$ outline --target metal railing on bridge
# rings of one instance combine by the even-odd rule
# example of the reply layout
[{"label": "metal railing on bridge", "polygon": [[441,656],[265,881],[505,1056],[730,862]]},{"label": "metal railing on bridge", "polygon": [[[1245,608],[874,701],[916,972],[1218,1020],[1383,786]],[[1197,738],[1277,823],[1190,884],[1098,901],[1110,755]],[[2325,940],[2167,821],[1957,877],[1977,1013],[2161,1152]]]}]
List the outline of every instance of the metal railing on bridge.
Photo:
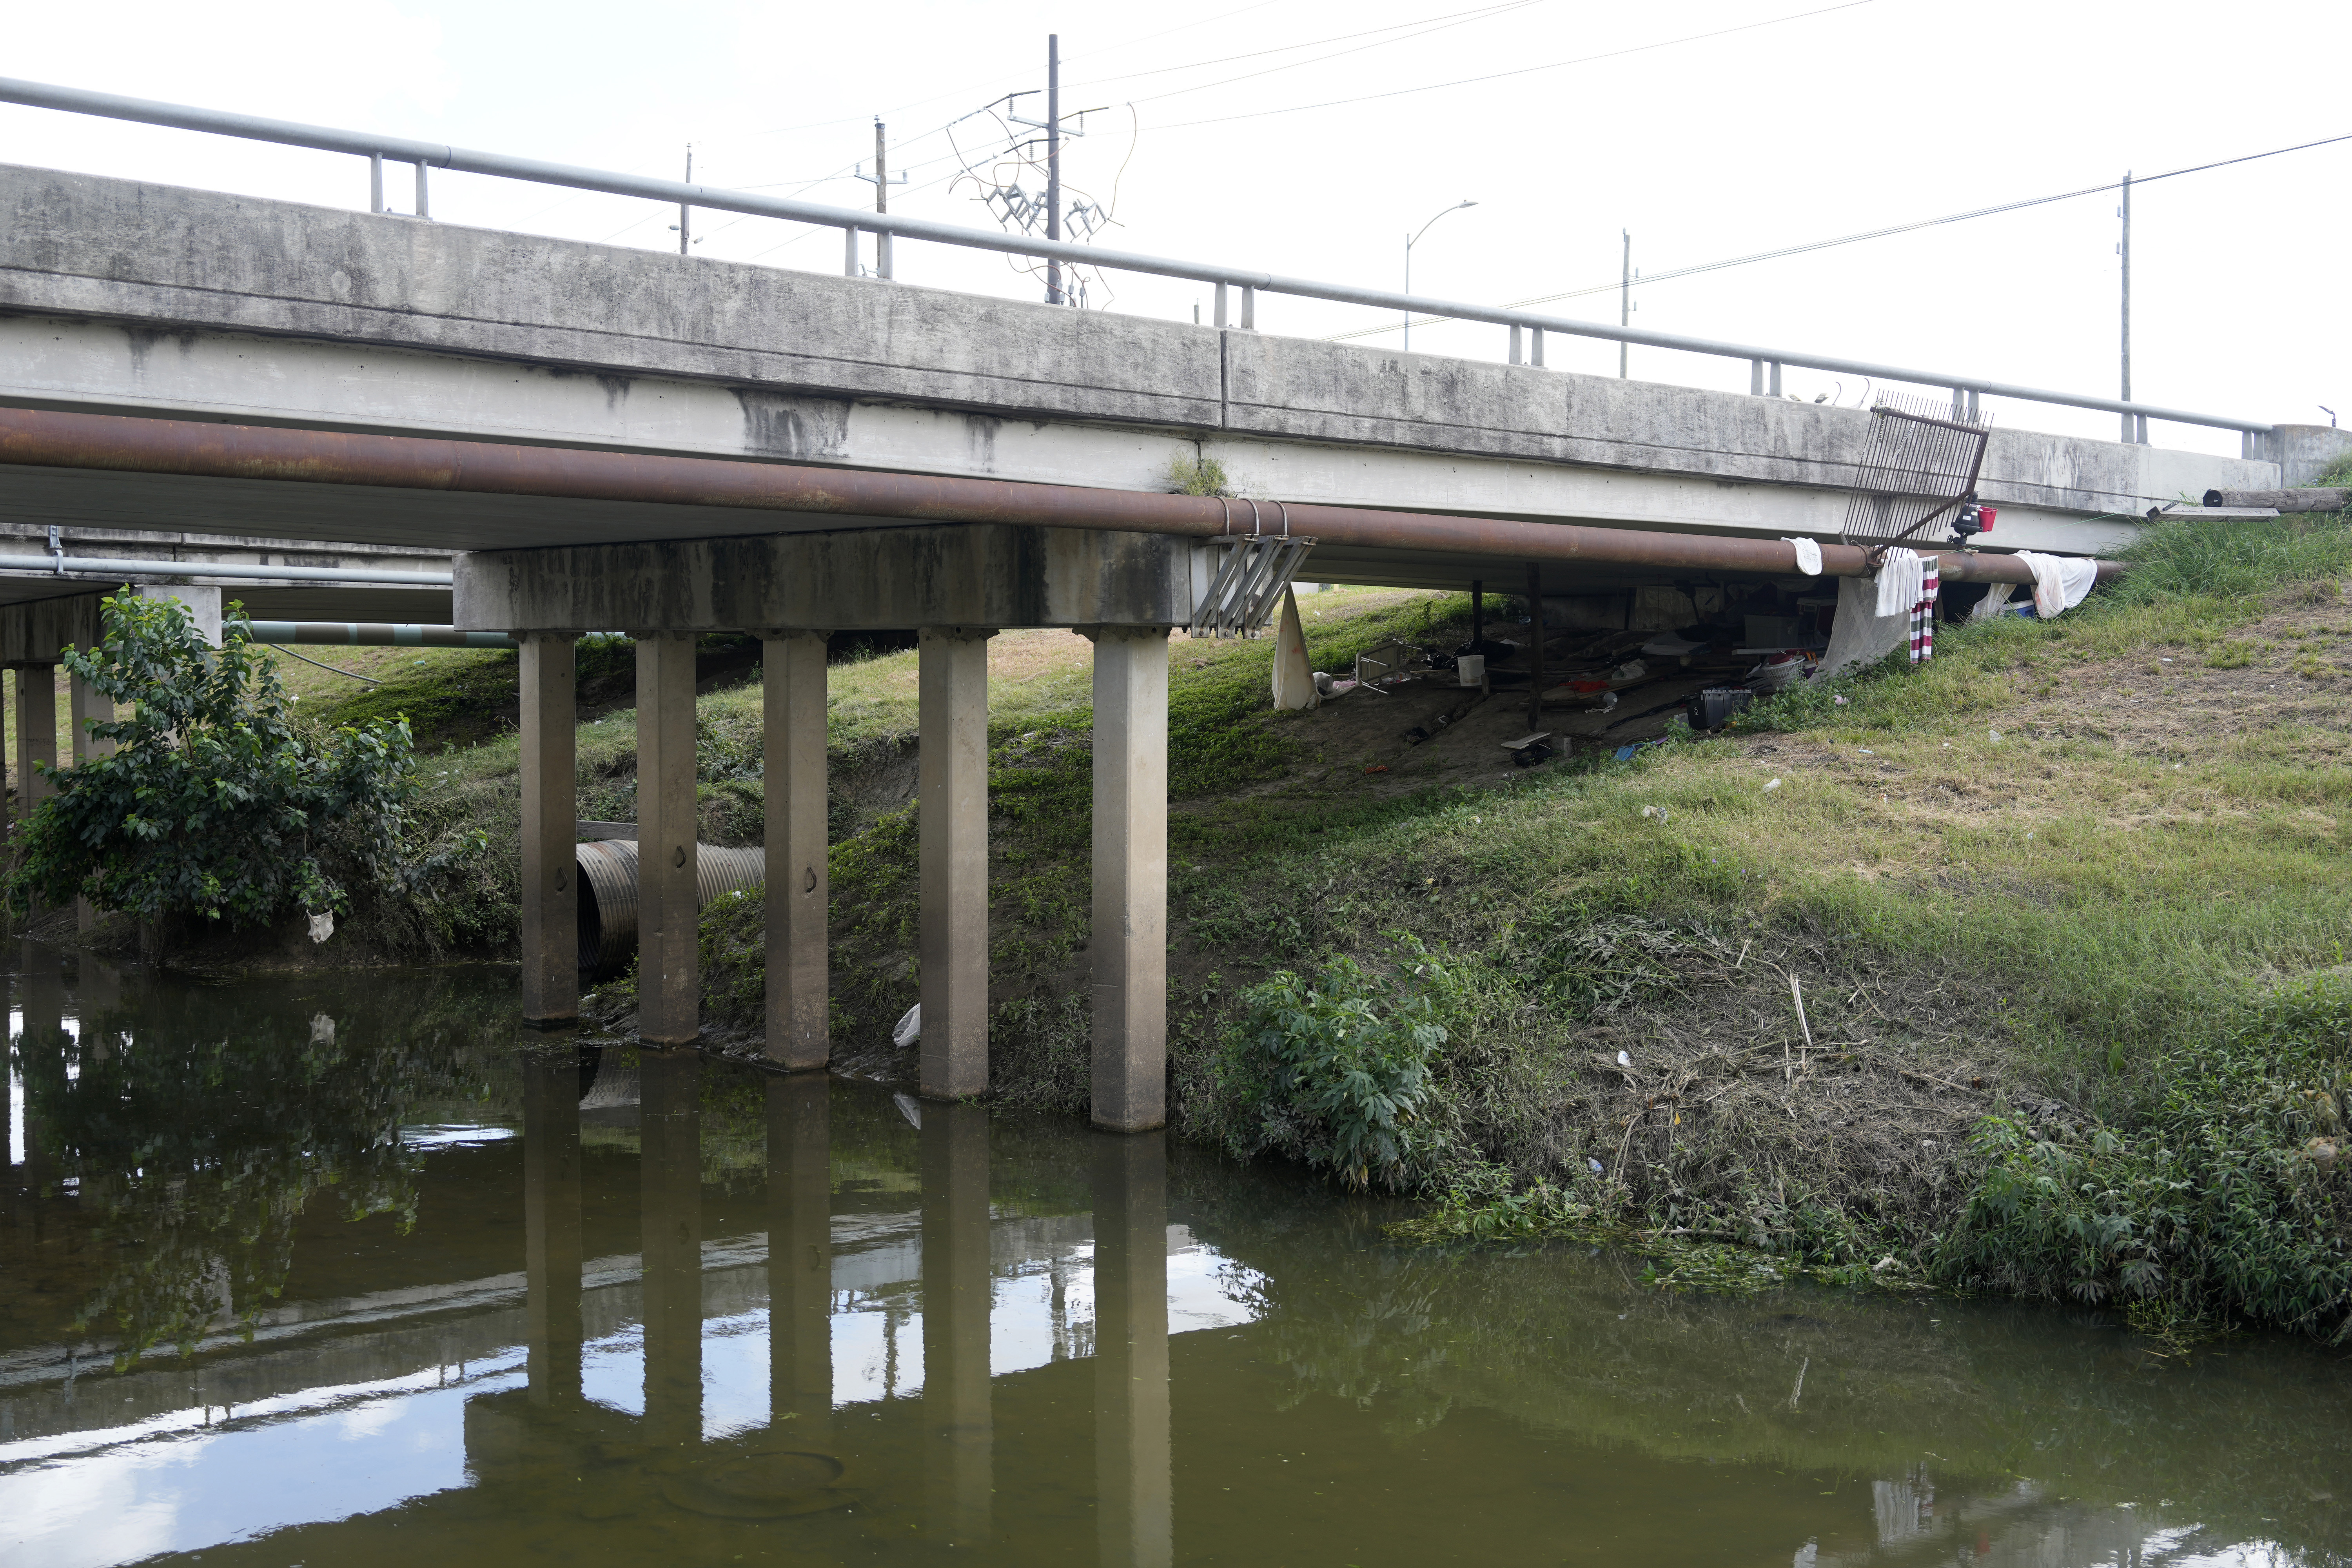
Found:
[{"label": "metal railing on bridge", "polygon": [[[443,169],[843,229],[853,259],[860,232],[1188,280],[1214,285],[1214,325],[1231,326],[1230,292],[1239,289],[1239,328],[1254,331],[1258,293],[1287,295],[1500,326],[1507,330],[1509,363],[1543,365],[1547,333],[1556,333],[1750,362],[1750,393],[1778,395],[1784,366],[1850,374],[1950,392],[1955,417],[1974,417],[1979,398],[1986,396],[2124,415],[2133,441],[2146,443],[2150,421],[2239,431],[2244,458],[2268,458],[2272,423],[2026,386],[1988,379],[1690,336],[1182,260],[945,223],[468,150],[448,145],[289,121],[0,77],[0,101],[353,155],[370,160],[372,211],[383,212],[383,163],[408,163],[415,168],[416,216],[429,217],[428,169]],[[891,276],[891,247],[879,246],[881,277]]]}]

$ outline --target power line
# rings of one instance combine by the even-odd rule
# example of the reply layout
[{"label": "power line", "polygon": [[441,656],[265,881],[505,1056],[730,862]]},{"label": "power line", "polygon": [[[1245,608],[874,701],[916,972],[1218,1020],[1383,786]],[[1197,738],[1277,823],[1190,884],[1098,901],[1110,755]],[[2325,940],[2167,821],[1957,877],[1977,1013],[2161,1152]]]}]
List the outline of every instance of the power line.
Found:
[{"label": "power line", "polygon": [[1531,67],[1341,99],[1180,122],[1155,128],[1161,131],[1262,118],[1379,100],[1426,91],[1480,83],[1605,60],[1715,38],[1814,17],[1873,4],[1874,0],[1843,0],[1843,4],[1710,31]]},{"label": "power line", "polygon": [[[1125,72],[1073,84],[1076,87],[1091,88],[1112,82],[1131,80],[1289,52],[1438,24],[1454,25],[1462,20],[1475,20],[1524,7],[1537,0],[1509,0],[1506,3],[1490,5],[1351,33],[1318,38],[1181,65],[1154,68],[1139,71]],[[1309,64],[1310,60],[1292,64]]]},{"label": "power line", "polygon": [[[1654,283],[1999,215],[2121,189],[2124,182],[2116,181],[2056,194],[2019,200],[1927,219],[1641,276],[1633,281],[1643,284]],[[2298,144],[2131,178],[2129,184],[2136,185],[2350,141],[2352,132]],[[1623,286],[1622,280],[1507,302],[1503,309],[1518,309],[1615,290]],[[1368,337],[1400,329],[1393,323],[1334,335],[1327,342]],[[1428,318],[1419,324],[1428,324],[1444,318]]]}]

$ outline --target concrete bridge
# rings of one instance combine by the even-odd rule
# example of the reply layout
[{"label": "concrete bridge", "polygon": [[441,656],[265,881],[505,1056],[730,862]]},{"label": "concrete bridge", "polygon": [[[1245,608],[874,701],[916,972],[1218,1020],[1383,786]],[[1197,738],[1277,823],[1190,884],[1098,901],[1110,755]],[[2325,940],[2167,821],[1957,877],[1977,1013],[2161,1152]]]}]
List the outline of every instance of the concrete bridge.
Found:
[{"label": "concrete bridge", "polygon": [[[1163,1120],[1166,637],[1195,621],[1225,552],[1242,537],[1315,542],[1283,565],[1323,580],[1458,589],[1478,583],[1571,601],[1582,625],[1676,625],[1697,592],[1801,582],[1794,537],[1822,541],[1829,575],[1868,572],[1864,551],[1839,541],[1874,418],[1868,412],[1091,312],[41,170],[0,166],[0,531],[128,534],[455,559],[456,623],[522,639],[524,1009],[549,1023],[576,1012],[572,645],[582,630],[638,633],[642,1030],[650,1044],[697,1037],[692,636],[729,628],[766,638],[770,1055],[793,1069],[826,1064],[824,639],[831,630],[909,626],[921,631],[922,1089],[950,1098],[987,1087],[985,638],[1004,626],[1070,626],[1096,637],[1095,1112],[1103,1127],[1144,1130]],[[2000,545],[2090,555],[2125,542],[2148,508],[2213,489],[2275,486],[2281,463],[2001,429],[1991,435],[1977,490],[2000,510]],[[1221,464],[1237,498],[1168,494],[1177,458]],[[1944,556],[1946,581],[2021,580],[2018,563],[1994,552]],[[37,666],[44,647],[0,648]]]}]

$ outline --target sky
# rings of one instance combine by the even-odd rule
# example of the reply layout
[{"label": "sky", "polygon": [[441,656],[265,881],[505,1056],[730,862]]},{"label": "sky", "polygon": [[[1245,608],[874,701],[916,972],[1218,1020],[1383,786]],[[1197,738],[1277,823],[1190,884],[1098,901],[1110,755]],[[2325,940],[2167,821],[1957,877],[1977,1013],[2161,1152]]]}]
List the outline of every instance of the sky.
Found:
[{"label": "sky", "polygon": [[[13,16],[1,74],[673,178],[692,145],[697,181],[870,207],[875,118],[887,121],[897,211],[988,227],[987,179],[1042,189],[1042,174],[1008,158],[1005,93],[1043,88],[1047,34],[1060,35],[1065,110],[1091,110],[1065,157],[1071,194],[1107,211],[1106,246],[1365,286],[1402,288],[1408,233],[1416,292],[1498,305],[1615,283],[1630,232],[1633,265],[1654,273],[2352,133],[2352,100],[2328,83],[2352,37],[2352,6],[2253,0],[2231,7],[2008,0],[1711,0],[1620,8],[1556,0],[1204,0],[1197,6],[904,1],[887,5],[406,0],[365,8],[235,0],[203,7],[130,0],[103,8],[45,6]],[[2118,392],[2117,197],[2105,192],[1996,216],[1635,287],[1638,327],[2099,395]],[[2269,423],[2352,422],[2352,141],[2139,185],[2134,194],[2133,392],[2144,402]],[[347,157],[0,105],[0,160],[364,208],[365,163]],[[672,207],[436,172],[436,220],[675,249]],[[695,254],[767,266],[838,272],[839,231],[704,212]],[[897,247],[896,275],[909,283],[1042,300],[1033,263],[911,241]],[[1087,279],[1086,306],[1179,320],[1211,308],[1205,285],[1108,272]],[[1267,296],[1259,330],[1317,338],[1396,325],[1396,318],[1349,306]],[[1633,348],[1635,378],[1745,391],[1747,363]],[[2116,416],[1987,400],[2001,425],[2114,437]],[[1503,359],[1503,329],[1458,323],[1413,328],[1416,352]],[[1856,405],[1873,390],[1852,376],[1790,371],[1787,391]],[[1616,344],[1554,338],[1552,366],[1614,374]],[[2158,445],[2234,454],[2235,434],[2158,424]],[[1614,290],[1539,307],[1583,320],[1617,320]],[[1398,346],[1394,330],[1353,341]]]}]

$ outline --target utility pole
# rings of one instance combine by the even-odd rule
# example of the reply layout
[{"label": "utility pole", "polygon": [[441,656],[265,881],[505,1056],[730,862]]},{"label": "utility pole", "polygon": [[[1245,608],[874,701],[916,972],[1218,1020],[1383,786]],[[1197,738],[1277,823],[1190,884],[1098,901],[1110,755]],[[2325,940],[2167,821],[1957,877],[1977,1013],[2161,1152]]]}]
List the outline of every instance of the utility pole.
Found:
[{"label": "utility pole", "polygon": [[[1630,260],[1630,230],[1621,230],[1623,243],[1622,270],[1621,283],[1621,326],[1630,326],[1630,288],[1632,274]],[[1629,344],[1621,339],[1620,379],[1627,378],[1629,374]]]},{"label": "utility pole", "polygon": [[[877,213],[883,214],[887,212],[887,195],[889,184],[887,166],[886,127],[877,115],[875,121],[875,144]],[[888,279],[894,276],[892,237],[887,231],[877,230],[877,272],[882,279]]]},{"label": "utility pole", "polygon": [[[682,256],[689,254],[690,242],[690,206],[682,203],[679,208],[679,221],[677,226],[680,236],[679,252]],[[691,144],[688,144],[686,153],[685,183],[692,184],[693,156]]]},{"label": "utility pole", "polygon": [[[2131,369],[2131,174],[2127,171],[2122,182],[2122,199],[2118,213],[2121,222],[2121,238],[2117,248],[2121,258],[2121,315],[2120,398],[2126,403],[2132,400]],[[2133,443],[2137,437],[2137,418],[2128,412],[2121,416],[2123,442]]]},{"label": "utility pole", "polygon": [[[1058,61],[1058,35],[1049,35],[1046,128],[1047,153],[1046,238],[1058,242],[1061,236],[1061,190]],[[1061,268],[1058,259],[1048,258],[1046,303],[1057,305],[1064,303]]]},{"label": "utility pole", "polygon": [[[869,181],[877,189],[877,214],[887,213],[887,189],[892,182],[887,169],[887,129],[877,115],[875,121],[876,147],[876,170],[869,175],[859,163],[854,177]],[[894,277],[892,235],[877,228],[876,265],[872,276],[887,280]],[[857,229],[845,229],[845,270],[849,276],[862,275],[857,258]],[[897,183],[905,184],[908,176],[900,175]]]}]

